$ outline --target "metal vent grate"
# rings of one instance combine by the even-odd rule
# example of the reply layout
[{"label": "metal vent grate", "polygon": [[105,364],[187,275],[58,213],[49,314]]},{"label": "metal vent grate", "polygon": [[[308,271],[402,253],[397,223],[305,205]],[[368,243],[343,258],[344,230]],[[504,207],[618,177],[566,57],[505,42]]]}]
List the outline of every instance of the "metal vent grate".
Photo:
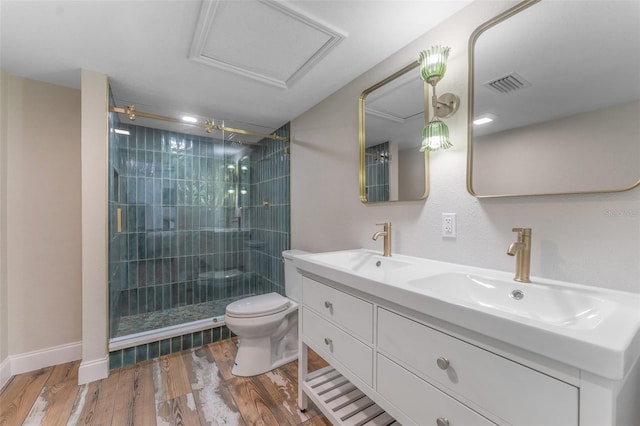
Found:
[{"label": "metal vent grate", "polygon": [[485,83],[484,86],[495,92],[503,94],[511,93],[527,87],[531,87],[531,83],[529,82],[517,73],[512,73]]}]

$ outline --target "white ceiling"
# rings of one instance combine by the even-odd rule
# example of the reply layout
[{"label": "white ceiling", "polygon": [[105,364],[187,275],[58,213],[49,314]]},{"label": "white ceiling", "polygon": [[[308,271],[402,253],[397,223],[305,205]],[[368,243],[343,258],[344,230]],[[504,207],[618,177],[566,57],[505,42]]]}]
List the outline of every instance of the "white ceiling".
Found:
[{"label": "white ceiling", "polygon": [[299,115],[468,4],[471,0],[384,0],[295,0],[286,2],[267,0],[131,0],[127,1],[85,0],[63,1],[0,0],[0,67],[11,74],[79,89],[81,68],[108,74],[117,105],[135,104],[138,110],[175,116],[184,113],[217,120],[233,120],[233,125],[266,132],[274,129]]}]

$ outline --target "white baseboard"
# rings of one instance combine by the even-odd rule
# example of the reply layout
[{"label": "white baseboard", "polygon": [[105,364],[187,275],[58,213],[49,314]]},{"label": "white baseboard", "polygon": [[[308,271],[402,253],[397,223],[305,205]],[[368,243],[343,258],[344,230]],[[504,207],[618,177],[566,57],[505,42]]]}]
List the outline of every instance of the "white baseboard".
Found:
[{"label": "white baseboard", "polygon": [[12,376],[11,371],[11,366],[9,357],[6,357],[0,364],[0,389],[1,391]]},{"label": "white baseboard", "polygon": [[82,358],[82,342],[74,342],[68,344],[52,347],[21,354],[9,356],[10,371],[12,376],[36,370],[42,368],[56,365],[78,360]]},{"label": "white baseboard", "polygon": [[[39,350],[17,355],[9,356],[0,363],[0,390],[8,382],[11,377],[20,374],[81,359],[82,357],[82,342],[72,343]],[[82,384],[108,377],[108,355],[103,358],[81,363],[78,372],[78,384]]]},{"label": "white baseboard", "polygon": [[80,385],[102,379],[107,378],[109,374],[109,359],[108,355],[103,358],[95,360],[87,361],[83,361],[80,365],[78,373],[78,384]]}]

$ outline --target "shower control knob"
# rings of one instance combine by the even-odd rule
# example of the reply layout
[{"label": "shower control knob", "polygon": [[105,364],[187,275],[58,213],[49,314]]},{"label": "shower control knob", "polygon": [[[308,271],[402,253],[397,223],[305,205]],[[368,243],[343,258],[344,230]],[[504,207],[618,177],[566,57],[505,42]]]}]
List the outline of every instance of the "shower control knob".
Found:
[{"label": "shower control knob", "polygon": [[447,370],[449,368],[450,364],[449,360],[447,358],[443,357],[439,357],[437,360],[437,364],[439,368],[443,370]]},{"label": "shower control knob", "polygon": [[331,345],[332,343],[332,339],[326,337],[325,336],[324,341],[326,345]]},{"label": "shower control knob", "polygon": [[327,301],[325,301],[324,304],[325,308],[330,309],[332,309],[332,305],[333,306],[331,302]]},{"label": "shower control knob", "polygon": [[436,419],[436,425],[439,426],[449,426],[449,422],[447,418],[443,417],[440,417]]}]

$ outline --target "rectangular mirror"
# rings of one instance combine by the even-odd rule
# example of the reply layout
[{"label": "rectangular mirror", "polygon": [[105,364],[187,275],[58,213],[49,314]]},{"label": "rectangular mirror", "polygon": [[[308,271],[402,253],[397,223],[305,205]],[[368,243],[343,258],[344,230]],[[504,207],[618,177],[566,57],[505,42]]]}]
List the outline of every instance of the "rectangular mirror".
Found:
[{"label": "rectangular mirror", "polygon": [[[478,28],[470,39],[469,138],[467,184],[469,192],[476,197],[489,197],[625,191],[640,184],[640,1],[585,1],[573,2],[536,0],[524,2]],[[483,118],[486,124],[472,124]]]},{"label": "rectangular mirror", "polygon": [[360,200],[365,203],[396,201],[412,201],[426,199],[429,191],[428,152],[419,152],[423,128],[427,118],[425,112],[425,98],[427,90],[418,70],[419,65],[416,61],[362,92],[359,99],[360,193]]}]

